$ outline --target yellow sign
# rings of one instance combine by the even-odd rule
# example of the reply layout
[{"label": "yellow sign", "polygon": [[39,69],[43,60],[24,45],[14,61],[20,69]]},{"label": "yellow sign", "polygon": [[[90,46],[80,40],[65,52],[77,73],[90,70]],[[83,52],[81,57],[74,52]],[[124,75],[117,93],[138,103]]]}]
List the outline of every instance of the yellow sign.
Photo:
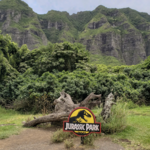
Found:
[{"label": "yellow sign", "polygon": [[95,116],[91,111],[90,109],[83,107],[79,107],[75,109],[70,113],[70,114],[68,118],[68,122],[64,121],[63,126],[63,130],[69,132],[74,132],[76,135],[81,136],[87,136],[89,134],[94,132],[99,133],[101,132],[101,125],[100,123],[96,123]]}]

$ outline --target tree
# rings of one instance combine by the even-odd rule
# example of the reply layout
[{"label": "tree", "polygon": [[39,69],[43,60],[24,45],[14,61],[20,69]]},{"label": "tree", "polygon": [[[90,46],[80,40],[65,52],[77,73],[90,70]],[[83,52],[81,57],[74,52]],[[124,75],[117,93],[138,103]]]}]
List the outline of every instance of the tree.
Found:
[{"label": "tree", "polygon": [[34,49],[34,50],[30,52],[23,58],[22,63],[26,63],[27,65],[28,66],[33,68],[35,74],[42,75],[43,73],[48,71],[51,72],[55,70],[56,71],[67,71],[71,72],[79,68],[84,70],[95,71],[96,69],[95,67],[88,64],[87,64],[89,60],[89,54],[88,52],[82,44],[78,43],[74,43],[74,44],[68,42],[65,42],[61,43],[56,43],[54,44],[50,43],[46,46],[43,46],[38,49]]}]

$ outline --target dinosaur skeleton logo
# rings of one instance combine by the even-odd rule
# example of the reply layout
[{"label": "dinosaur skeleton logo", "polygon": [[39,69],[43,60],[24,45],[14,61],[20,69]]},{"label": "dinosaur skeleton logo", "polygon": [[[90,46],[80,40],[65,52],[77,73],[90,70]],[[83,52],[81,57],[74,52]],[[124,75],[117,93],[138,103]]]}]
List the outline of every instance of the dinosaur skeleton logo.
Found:
[{"label": "dinosaur skeleton logo", "polygon": [[83,122],[82,119],[86,122],[88,121],[85,119],[85,116],[91,118],[91,116],[86,110],[82,110],[78,112],[77,116],[71,117],[69,118],[69,122],[72,123],[82,123]]},{"label": "dinosaur skeleton logo", "polygon": [[100,133],[101,131],[100,129],[101,125],[100,123],[96,123],[94,114],[87,108],[83,107],[79,107],[75,109],[70,113],[70,114],[68,118],[68,122],[66,121],[64,121],[63,126],[63,130],[67,132],[72,132],[79,136],[86,136],[91,133],[96,132],[96,133]]}]

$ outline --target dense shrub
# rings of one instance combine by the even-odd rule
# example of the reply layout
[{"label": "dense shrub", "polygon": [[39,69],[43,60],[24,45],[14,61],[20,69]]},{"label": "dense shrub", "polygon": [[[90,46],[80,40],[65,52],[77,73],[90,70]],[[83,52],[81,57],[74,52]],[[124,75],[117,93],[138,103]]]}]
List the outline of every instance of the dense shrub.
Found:
[{"label": "dense shrub", "polygon": [[102,100],[104,100],[111,91],[115,94],[115,98],[119,97],[123,97],[124,101],[131,100],[132,102],[140,104],[141,103],[146,102],[146,104],[150,104],[150,70],[149,71],[150,58],[148,57],[145,61],[140,64],[131,66],[117,66],[113,67],[104,65],[97,65],[97,67],[88,63],[89,59],[89,55],[85,48],[82,44],[76,43],[73,44],[68,42],[51,44],[49,42],[47,46],[42,46],[38,48],[31,51],[28,50],[27,45],[23,45],[20,49],[17,44],[11,41],[11,37],[7,35],[0,34],[0,103],[2,105],[13,104],[14,102],[16,110],[31,111],[37,112],[46,110],[53,107],[52,103],[55,99],[59,97],[59,92],[63,90],[69,94],[70,94],[74,102],[77,103],[81,101],[85,98],[92,92],[96,94],[102,94]]}]

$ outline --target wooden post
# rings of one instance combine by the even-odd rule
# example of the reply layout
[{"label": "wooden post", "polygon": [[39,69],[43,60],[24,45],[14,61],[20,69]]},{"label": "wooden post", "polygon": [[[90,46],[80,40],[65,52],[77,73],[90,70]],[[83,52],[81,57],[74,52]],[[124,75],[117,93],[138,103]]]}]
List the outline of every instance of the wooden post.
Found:
[{"label": "wooden post", "polygon": [[81,144],[84,144],[84,137],[81,137]]}]

